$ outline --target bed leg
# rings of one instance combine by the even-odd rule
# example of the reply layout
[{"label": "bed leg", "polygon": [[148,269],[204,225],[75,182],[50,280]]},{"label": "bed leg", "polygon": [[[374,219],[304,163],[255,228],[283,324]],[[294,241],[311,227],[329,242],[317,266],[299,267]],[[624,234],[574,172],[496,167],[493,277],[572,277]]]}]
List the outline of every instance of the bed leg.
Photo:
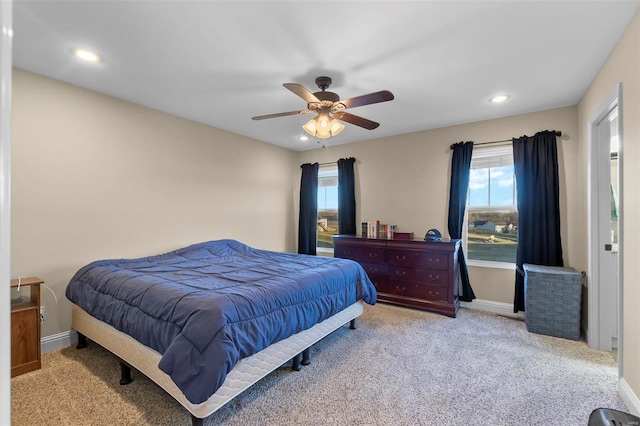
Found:
[{"label": "bed leg", "polygon": [[87,340],[86,336],[78,332],[77,331],[78,338],[78,342],[76,348],[77,349],[82,349],[87,347]]},{"label": "bed leg", "polygon": [[120,364],[121,370],[121,374],[120,385],[126,385],[132,382],[133,381],[131,375],[131,368],[123,362],[121,360]]},{"label": "bed leg", "polygon": [[203,419],[197,417],[192,414],[191,413],[192,422],[192,426],[203,426]]},{"label": "bed leg", "polygon": [[356,328],[356,320],[355,318],[350,321],[350,326],[348,327],[352,330],[355,330]]},{"label": "bed leg", "polygon": [[306,348],[302,353],[302,359],[301,364],[306,366],[311,364],[310,355],[310,348]]},{"label": "bed leg", "polygon": [[292,360],[292,369],[296,371],[300,371],[302,367],[301,368],[302,354],[300,353],[296,355],[295,355]]}]

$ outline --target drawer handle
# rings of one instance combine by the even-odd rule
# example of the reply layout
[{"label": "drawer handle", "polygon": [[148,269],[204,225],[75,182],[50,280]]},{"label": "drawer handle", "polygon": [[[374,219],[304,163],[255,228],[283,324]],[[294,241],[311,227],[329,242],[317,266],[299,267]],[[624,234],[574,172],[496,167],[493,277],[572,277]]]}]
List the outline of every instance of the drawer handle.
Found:
[{"label": "drawer handle", "polygon": [[369,257],[377,257],[377,253],[369,253],[369,255],[368,253]]},{"label": "drawer handle", "polygon": [[404,291],[406,288],[407,287],[403,286],[400,288],[400,286],[396,286],[396,290],[400,291]]},{"label": "drawer handle", "polygon": [[406,271],[401,271],[397,270],[396,273],[396,275],[400,276],[404,276],[406,275]]},{"label": "drawer handle", "polygon": [[435,277],[431,274],[429,274],[429,278],[432,280],[437,280],[439,279],[439,275],[436,275]]},{"label": "drawer handle", "polygon": [[438,258],[429,258],[429,262],[434,263],[439,263],[440,259]]},{"label": "drawer handle", "polygon": [[406,258],[406,256],[405,255],[399,256],[401,255],[396,255],[396,259],[400,261],[405,260]]},{"label": "drawer handle", "polygon": [[439,295],[439,291],[436,291],[435,293],[431,290],[429,290],[429,295],[437,295],[435,296]]},{"label": "drawer handle", "polygon": [[377,268],[373,268],[369,270],[369,272],[374,273],[378,272],[378,269]]}]

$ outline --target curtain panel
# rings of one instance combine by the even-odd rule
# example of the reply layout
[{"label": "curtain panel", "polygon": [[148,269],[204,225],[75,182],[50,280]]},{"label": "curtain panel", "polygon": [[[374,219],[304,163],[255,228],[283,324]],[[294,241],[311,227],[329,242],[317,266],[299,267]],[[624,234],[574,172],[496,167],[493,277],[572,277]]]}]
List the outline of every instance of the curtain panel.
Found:
[{"label": "curtain panel", "polygon": [[531,137],[525,136],[513,139],[514,170],[516,181],[518,220],[517,267],[515,283],[514,312],[525,311],[523,263],[550,266],[563,266],[563,259],[560,230],[559,185],[556,132],[552,131],[542,131]]},{"label": "curtain panel", "polygon": [[[462,236],[470,174],[470,168],[473,149],[473,142],[460,142],[452,146],[453,151],[451,169],[451,176],[448,219],[448,230],[449,234],[452,239],[460,239]],[[461,284],[461,290],[458,297],[462,301],[470,302],[476,298],[470,283],[466,261],[462,248],[461,247],[458,256]]]},{"label": "curtain panel", "polygon": [[317,223],[317,213],[318,207],[317,203],[318,191],[318,177],[319,163],[308,164],[308,163],[301,166],[302,171],[300,191],[300,202],[298,240],[298,254],[305,254],[316,255]]},{"label": "curtain panel", "polygon": [[345,234],[356,235],[356,214],[355,191],[355,187],[354,168],[355,158],[348,158],[346,159],[339,159],[337,163],[338,167],[338,230],[339,234]]}]

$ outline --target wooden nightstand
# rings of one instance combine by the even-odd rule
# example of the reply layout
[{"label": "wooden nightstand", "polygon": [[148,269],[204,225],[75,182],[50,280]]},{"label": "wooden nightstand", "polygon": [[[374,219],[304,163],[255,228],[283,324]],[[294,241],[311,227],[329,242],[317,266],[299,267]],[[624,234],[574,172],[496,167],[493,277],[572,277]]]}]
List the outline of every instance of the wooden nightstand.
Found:
[{"label": "wooden nightstand", "polygon": [[[34,277],[20,278],[20,292],[28,290],[29,297],[24,300],[19,300],[11,303],[11,377],[42,368],[41,367],[41,342],[40,293],[40,285],[44,283],[40,278]],[[18,288],[18,279],[15,279],[11,281],[11,288]]]}]

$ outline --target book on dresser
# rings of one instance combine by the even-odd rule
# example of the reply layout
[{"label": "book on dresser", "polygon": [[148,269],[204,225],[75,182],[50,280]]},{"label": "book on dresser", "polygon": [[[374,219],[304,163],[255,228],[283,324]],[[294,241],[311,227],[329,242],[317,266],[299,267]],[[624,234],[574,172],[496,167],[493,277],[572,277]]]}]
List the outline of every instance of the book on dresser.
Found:
[{"label": "book on dresser", "polygon": [[361,232],[362,238],[388,238],[386,239],[394,238],[394,233],[397,232],[397,225],[380,223],[380,220],[373,221],[361,222]]},{"label": "book on dresser", "polygon": [[378,294],[378,301],[427,310],[455,318],[459,306],[458,291],[459,281],[458,254],[460,247],[460,240],[427,241],[414,239],[380,239],[350,235],[337,235],[333,237],[334,247],[334,257],[350,259],[361,264],[376,287]]}]

